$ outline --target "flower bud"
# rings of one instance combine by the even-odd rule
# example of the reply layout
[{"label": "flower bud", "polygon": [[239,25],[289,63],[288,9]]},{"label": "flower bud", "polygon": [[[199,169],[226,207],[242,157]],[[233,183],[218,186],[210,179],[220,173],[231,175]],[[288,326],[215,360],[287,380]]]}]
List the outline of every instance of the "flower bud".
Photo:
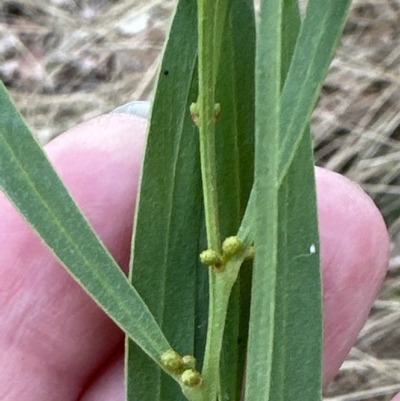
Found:
[{"label": "flower bud", "polygon": [[225,239],[222,245],[222,248],[224,253],[227,257],[231,257],[237,253],[242,247],[242,243],[240,239],[236,236],[232,236]]},{"label": "flower bud", "polygon": [[190,106],[190,113],[193,121],[198,127],[199,123],[199,108],[198,103],[192,103]]},{"label": "flower bud", "polygon": [[221,258],[219,254],[217,252],[210,249],[207,249],[200,254],[200,259],[202,263],[207,265],[210,266],[221,264]]},{"label": "flower bud", "polygon": [[171,371],[175,371],[179,369],[183,366],[183,360],[181,356],[175,351],[171,349],[162,354],[161,358],[161,362],[163,366],[167,369]]},{"label": "flower bud", "polygon": [[196,361],[197,362],[195,357],[191,355],[185,355],[187,356],[183,356],[183,364],[186,369],[195,369],[196,365]]},{"label": "flower bud", "polygon": [[181,378],[183,384],[189,387],[196,387],[201,385],[202,381],[202,380],[201,376],[199,372],[193,369],[187,369],[182,373]]}]

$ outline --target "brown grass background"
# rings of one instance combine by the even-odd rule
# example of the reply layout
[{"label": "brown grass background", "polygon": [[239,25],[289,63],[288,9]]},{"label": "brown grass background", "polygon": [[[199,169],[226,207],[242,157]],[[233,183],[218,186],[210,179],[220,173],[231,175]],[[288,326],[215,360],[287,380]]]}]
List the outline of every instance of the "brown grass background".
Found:
[{"label": "brown grass background", "polygon": [[[392,257],[387,278],[367,322],[350,354],[336,378],[325,393],[326,401],[388,401],[400,388],[400,168],[400,0],[355,0],[338,50],[325,83],[312,123],[317,163],[346,175],[361,185],[377,203],[387,222],[392,237]],[[0,5],[0,77],[8,87],[14,100],[42,143],[80,122],[109,111],[130,100],[147,100],[151,98],[159,57],[176,0],[1,0]]]}]

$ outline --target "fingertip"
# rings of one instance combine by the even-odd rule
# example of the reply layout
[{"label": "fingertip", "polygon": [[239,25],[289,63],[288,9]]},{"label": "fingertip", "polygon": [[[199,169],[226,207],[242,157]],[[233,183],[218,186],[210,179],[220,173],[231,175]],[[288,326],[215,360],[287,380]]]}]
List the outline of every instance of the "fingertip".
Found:
[{"label": "fingertip", "polygon": [[[75,149],[85,148],[85,150],[100,149],[111,153],[114,149],[127,151],[137,144],[141,151],[145,140],[147,121],[145,118],[136,115],[123,113],[109,113],[94,118],[77,125],[55,138],[44,147],[51,158],[53,154],[63,153],[67,147],[71,147],[73,151]],[[126,147],[128,141],[128,147]]]},{"label": "fingertip", "polygon": [[383,218],[374,203],[360,187],[343,176],[321,168],[317,168],[316,173],[322,268],[324,296],[324,383],[326,384],[333,378],[356,339],[358,334],[366,320],[370,309],[379,289],[387,270],[389,254],[389,237]]}]

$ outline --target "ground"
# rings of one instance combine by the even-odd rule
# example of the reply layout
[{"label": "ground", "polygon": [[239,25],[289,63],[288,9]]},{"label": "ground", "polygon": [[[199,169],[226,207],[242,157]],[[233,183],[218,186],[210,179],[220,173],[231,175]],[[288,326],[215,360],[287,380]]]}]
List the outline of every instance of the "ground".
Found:
[{"label": "ground", "polygon": [[[337,401],[365,400],[370,401],[387,401],[400,389],[400,201],[400,17],[400,0],[355,0],[336,56],[333,61],[316,110],[313,116],[312,130],[315,138],[315,153],[318,164],[345,174],[358,183],[372,196],[386,219],[392,237],[392,256],[388,275],[381,292],[381,296],[372,309],[370,318],[337,377],[325,393],[326,400]],[[130,100],[151,99],[158,61],[174,6],[175,0],[31,0],[3,0],[0,4],[0,77],[8,87],[14,100],[42,143],[81,121],[109,111]]]}]

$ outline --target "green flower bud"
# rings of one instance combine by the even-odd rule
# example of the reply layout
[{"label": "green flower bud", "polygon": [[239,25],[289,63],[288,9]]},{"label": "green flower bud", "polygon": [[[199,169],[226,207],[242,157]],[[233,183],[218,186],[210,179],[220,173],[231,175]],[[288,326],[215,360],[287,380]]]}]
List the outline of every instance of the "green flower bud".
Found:
[{"label": "green flower bud", "polygon": [[201,385],[202,381],[201,374],[197,371],[193,369],[188,369],[183,372],[181,376],[181,381],[182,379],[183,384],[189,387],[196,387]]},{"label": "green flower bud", "polygon": [[167,369],[171,371],[175,371],[179,369],[183,366],[183,358],[175,351],[171,349],[162,354],[161,358],[161,362],[163,366]]},{"label": "green flower bud", "polygon": [[199,123],[199,110],[198,103],[192,103],[190,106],[190,113],[193,121],[198,127]]},{"label": "green flower bud", "polygon": [[190,106],[190,110],[191,114],[199,114],[199,108],[198,103],[193,102]]},{"label": "green flower bud", "polygon": [[197,362],[195,357],[191,355],[185,355],[187,356],[183,356],[183,363],[185,368],[188,369],[195,369],[196,365],[196,361]]},{"label": "green flower bud", "polygon": [[231,257],[241,250],[242,246],[242,243],[240,239],[236,236],[232,236],[225,239],[222,245],[222,248],[224,253],[227,257]]},{"label": "green flower bud", "polygon": [[222,261],[220,256],[217,252],[210,249],[207,249],[200,254],[200,259],[202,263],[207,265],[210,266],[216,265],[220,265]]}]

